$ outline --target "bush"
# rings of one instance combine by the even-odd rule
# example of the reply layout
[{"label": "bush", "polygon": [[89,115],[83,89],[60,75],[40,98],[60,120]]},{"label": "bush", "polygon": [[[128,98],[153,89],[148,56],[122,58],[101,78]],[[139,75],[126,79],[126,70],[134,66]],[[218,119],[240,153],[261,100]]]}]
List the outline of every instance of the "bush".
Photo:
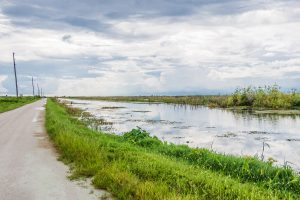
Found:
[{"label": "bush", "polygon": [[145,147],[157,146],[162,144],[162,142],[155,136],[151,137],[149,133],[147,131],[143,130],[139,127],[136,128],[138,129],[133,129],[129,132],[125,133],[123,136],[124,140],[140,146]]}]

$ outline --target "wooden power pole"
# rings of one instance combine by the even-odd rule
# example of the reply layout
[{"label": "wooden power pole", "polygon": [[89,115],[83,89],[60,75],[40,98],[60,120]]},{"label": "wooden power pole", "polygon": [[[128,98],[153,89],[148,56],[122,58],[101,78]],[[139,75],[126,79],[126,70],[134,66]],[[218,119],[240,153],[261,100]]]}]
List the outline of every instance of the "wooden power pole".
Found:
[{"label": "wooden power pole", "polygon": [[15,79],[16,93],[17,98],[19,96],[18,87],[17,74],[16,70],[15,57],[15,53],[13,53],[13,57],[14,71]]},{"label": "wooden power pole", "polygon": [[40,95],[40,91],[39,86],[37,81],[37,83],[38,95],[39,97]]}]

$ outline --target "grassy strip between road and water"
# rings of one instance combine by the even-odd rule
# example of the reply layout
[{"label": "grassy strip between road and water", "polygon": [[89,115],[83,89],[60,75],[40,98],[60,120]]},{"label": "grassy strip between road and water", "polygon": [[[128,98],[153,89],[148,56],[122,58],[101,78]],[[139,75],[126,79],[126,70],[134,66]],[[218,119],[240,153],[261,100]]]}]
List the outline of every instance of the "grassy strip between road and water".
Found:
[{"label": "grassy strip between road and water", "polygon": [[48,99],[46,113],[46,129],[59,150],[62,160],[71,166],[73,178],[88,177],[93,178],[93,183],[97,188],[106,189],[119,199],[300,199],[300,177],[288,167],[274,167],[271,162],[264,162],[252,157],[237,157],[214,153],[205,149],[196,149],[183,145],[175,145],[162,142],[155,137],[151,137],[148,133],[138,128],[131,131],[121,136],[94,131],[88,128],[87,125],[77,119],[82,114],[81,110],[70,108],[58,103],[55,99]]},{"label": "grassy strip between road and water", "polygon": [[18,97],[20,98],[12,97],[0,97],[0,113],[15,109],[22,106],[33,102],[39,99],[41,98],[35,97]]},{"label": "grassy strip between road and water", "polygon": [[[274,110],[295,110],[299,111],[300,105],[300,94],[293,90],[289,93],[285,93],[281,91],[279,86],[275,85],[274,86],[258,87],[259,88],[254,87],[240,88],[236,89],[235,92],[230,95],[225,95],[189,96],[122,96],[100,97],[73,97],[75,98],[89,100],[104,100],[113,101],[136,102],[144,102],[153,103],[157,102],[166,103],[170,103],[186,105],[194,105],[196,106],[201,105],[205,106],[214,107],[228,108],[242,110],[248,109],[261,110],[269,109]],[[288,112],[291,114],[300,114],[300,112]],[[281,114],[280,112],[277,113]]]}]

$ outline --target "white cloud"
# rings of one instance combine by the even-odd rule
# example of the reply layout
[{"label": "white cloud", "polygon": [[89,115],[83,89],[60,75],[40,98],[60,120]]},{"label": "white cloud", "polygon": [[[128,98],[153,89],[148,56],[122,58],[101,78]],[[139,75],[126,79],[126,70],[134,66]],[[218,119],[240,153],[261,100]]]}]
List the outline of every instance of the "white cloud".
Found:
[{"label": "white cloud", "polygon": [[[76,68],[80,68],[76,74],[63,74],[64,70],[58,71],[56,77],[48,78],[44,85],[54,94],[65,95],[120,95],[146,93],[161,93],[171,91],[185,92],[199,91],[203,89],[222,90],[233,88],[239,85],[254,83],[266,84],[283,80],[286,87],[295,87],[295,81],[300,79],[300,41],[299,37],[300,27],[299,4],[269,1],[268,4],[244,11],[227,14],[217,14],[204,9],[200,7],[194,10],[193,14],[181,17],[165,16],[150,18],[143,17],[121,18],[102,18],[97,16],[96,20],[102,20],[109,25],[109,30],[92,30],[84,26],[80,28],[68,25],[57,28],[52,26],[44,28],[19,26],[8,16],[0,12],[0,62],[11,62],[11,52],[15,51],[19,62],[31,62],[47,60],[53,61],[53,65],[60,65],[61,69],[65,67],[61,61]],[[146,73],[160,71],[159,75],[150,75]],[[95,77],[84,77],[91,74]],[[86,73],[79,73],[85,70]]]},{"label": "white cloud", "polygon": [[3,93],[3,94],[7,92],[7,89],[3,86],[3,82],[7,79],[7,76],[0,75],[0,94]]}]

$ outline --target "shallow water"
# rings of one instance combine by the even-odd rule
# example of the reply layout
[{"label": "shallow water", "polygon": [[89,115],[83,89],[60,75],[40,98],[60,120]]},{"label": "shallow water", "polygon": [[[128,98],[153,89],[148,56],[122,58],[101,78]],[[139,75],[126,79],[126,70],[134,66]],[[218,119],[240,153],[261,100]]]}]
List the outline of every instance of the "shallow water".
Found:
[{"label": "shallow water", "polygon": [[263,155],[266,161],[269,157],[275,158],[278,165],[283,165],[285,162],[296,170],[300,170],[300,115],[255,114],[247,112],[238,112],[222,109],[212,109],[201,106],[195,107],[195,106],[167,104],[130,103],[101,101],[73,100],[72,106],[86,110],[98,118],[102,118],[109,122],[113,122],[113,124],[100,127],[102,130],[119,134],[129,131],[138,126],[148,131],[162,140],[178,144],[186,144],[192,147],[202,147],[212,149],[218,152],[236,155],[255,155],[261,158],[262,154],[263,144],[265,147]]}]

